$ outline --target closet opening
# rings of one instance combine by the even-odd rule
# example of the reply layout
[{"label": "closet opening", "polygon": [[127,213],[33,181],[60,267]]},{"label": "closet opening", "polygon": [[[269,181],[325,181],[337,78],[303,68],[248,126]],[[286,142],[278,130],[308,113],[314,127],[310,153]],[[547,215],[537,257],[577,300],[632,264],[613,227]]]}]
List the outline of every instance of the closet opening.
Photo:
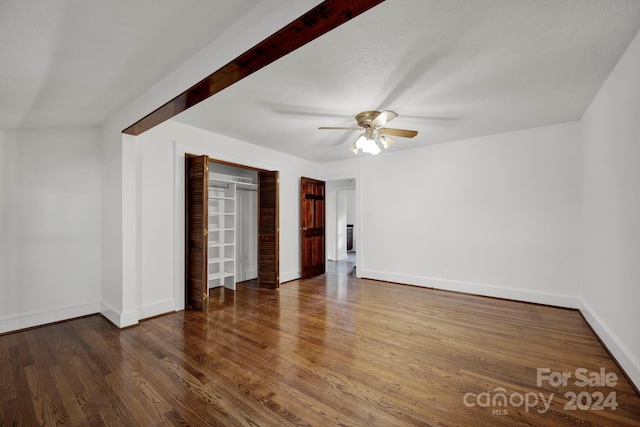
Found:
[{"label": "closet opening", "polygon": [[222,287],[235,291],[237,283],[251,281],[254,286],[271,289],[279,287],[278,171],[268,171],[194,155],[186,154],[185,237],[185,294],[187,308],[205,311],[210,290]]},{"label": "closet opening", "polygon": [[209,277],[209,289],[222,286],[232,290],[236,290],[236,283],[252,280],[257,280],[257,219],[258,171],[209,161],[209,168]]}]

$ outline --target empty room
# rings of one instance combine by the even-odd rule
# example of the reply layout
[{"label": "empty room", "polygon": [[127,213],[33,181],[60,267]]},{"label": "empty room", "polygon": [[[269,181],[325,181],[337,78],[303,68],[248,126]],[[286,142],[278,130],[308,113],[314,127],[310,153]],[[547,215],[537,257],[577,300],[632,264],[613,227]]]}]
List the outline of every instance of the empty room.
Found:
[{"label": "empty room", "polygon": [[0,425],[389,426],[626,426],[640,426],[640,90],[640,2],[633,0],[171,0],[153,1],[5,0],[0,7]]}]

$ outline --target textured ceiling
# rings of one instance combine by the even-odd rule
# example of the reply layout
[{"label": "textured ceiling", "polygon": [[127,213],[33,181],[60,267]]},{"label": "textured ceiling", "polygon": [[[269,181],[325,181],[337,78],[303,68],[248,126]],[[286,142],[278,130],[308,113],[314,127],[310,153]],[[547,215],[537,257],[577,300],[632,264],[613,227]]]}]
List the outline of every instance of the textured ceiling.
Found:
[{"label": "textured ceiling", "polygon": [[[392,151],[579,119],[640,27],[640,0],[389,0],[174,118],[185,123],[318,162],[334,161],[354,156],[347,149],[358,133],[318,130],[317,126],[354,126],[354,115],[368,109],[392,109],[401,115],[388,126],[419,130],[415,139],[396,138]],[[158,81],[245,16],[256,4],[268,5],[270,0],[137,0],[1,0],[0,13],[0,129],[84,126],[95,126],[151,88]]]},{"label": "textured ceiling", "polygon": [[640,27],[640,1],[608,0],[389,0],[178,116],[175,120],[318,162],[334,161],[354,157],[348,148],[359,132],[318,130],[317,126],[355,126],[353,116],[362,111],[374,109],[392,109],[401,115],[388,126],[419,130],[419,135],[412,139],[396,138],[391,150],[405,149],[579,119]]}]

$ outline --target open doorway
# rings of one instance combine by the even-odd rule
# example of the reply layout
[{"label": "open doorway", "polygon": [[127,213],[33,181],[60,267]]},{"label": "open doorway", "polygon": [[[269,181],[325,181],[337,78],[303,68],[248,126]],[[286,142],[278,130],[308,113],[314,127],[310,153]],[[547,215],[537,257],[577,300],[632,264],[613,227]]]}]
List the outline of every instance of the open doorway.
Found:
[{"label": "open doorway", "polygon": [[336,273],[355,274],[358,245],[356,237],[360,231],[357,208],[356,178],[345,178],[327,181],[327,240],[326,238],[328,264]]}]

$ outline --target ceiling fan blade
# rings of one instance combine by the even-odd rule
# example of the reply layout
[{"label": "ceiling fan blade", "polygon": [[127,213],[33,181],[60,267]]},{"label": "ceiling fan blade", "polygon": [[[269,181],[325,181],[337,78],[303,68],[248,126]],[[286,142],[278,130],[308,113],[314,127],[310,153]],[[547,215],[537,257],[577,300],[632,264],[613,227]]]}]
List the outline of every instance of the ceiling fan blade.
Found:
[{"label": "ceiling fan blade", "polygon": [[411,138],[415,137],[418,133],[418,131],[412,130],[399,129],[389,128],[382,128],[379,130],[381,134],[386,135],[390,135],[407,138]]},{"label": "ceiling fan blade", "polygon": [[357,127],[318,127],[318,129],[325,130],[361,130],[361,128]]},{"label": "ceiling fan blade", "polygon": [[380,127],[385,125],[385,124],[398,116],[398,114],[392,111],[386,110],[384,110],[377,116],[371,121],[371,126],[374,127]]}]

